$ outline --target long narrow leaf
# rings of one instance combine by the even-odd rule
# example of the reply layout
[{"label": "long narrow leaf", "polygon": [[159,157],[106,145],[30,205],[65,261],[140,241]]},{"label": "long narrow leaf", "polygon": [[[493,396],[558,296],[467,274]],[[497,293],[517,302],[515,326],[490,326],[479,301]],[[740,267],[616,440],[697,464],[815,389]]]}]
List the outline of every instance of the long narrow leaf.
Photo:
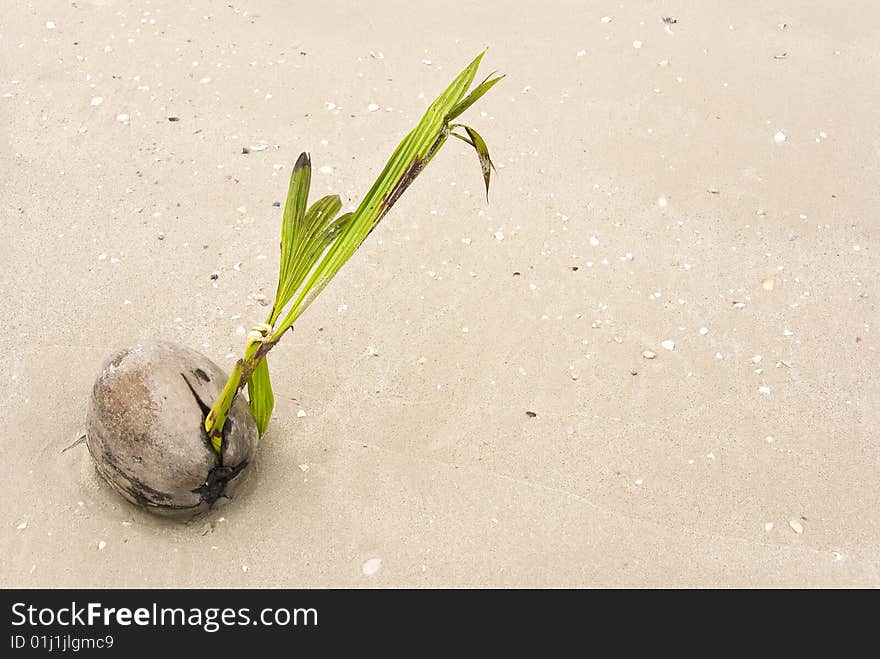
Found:
[{"label": "long narrow leaf", "polygon": [[[343,229],[301,288],[289,311],[275,331],[272,339],[277,339],[293,324],[351,256],[405,190],[424,168],[445,142],[449,134],[448,117],[464,97],[474,78],[484,53],[480,53],[453,81],[428,108],[416,128],[408,134],[398,146],[378,178]],[[486,82],[477,99],[494,84]]]},{"label": "long narrow leaf", "polygon": [[[265,356],[322,291],[446,142],[450,134],[466,142],[477,151],[488,193],[489,179],[492,165],[485,141],[472,128],[449,123],[478,100],[502,78],[491,74],[468,95],[484,53],[480,53],[429,106],[416,127],[404,137],[355,211],[333,218],[341,207],[341,201],[334,195],[322,198],[306,210],[312,165],[307,154],[301,154],[292,173],[283,217],[279,279],[275,301],[266,324],[256,327],[250,334],[243,359],[238,361],[229,380],[205,420],[205,428],[216,450],[220,451],[223,427],[230,407],[240,389],[248,385],[252,409],[261,433],[266,430],[274,402]],[[452,131],[459,126],[466,131],[467,137]]]},{"label": "long narrow leaf", "polygon": [[494,72],[472,91],[452,109],[446,117],[447,121],[451,121],[459,116],[478,100],[503,78],[503,75],[497,76],[493,78]]},{"label": "long narrow leaf", "polygon": [[311,175],[311,163],[308,154],[303,152],[299,157],[292,171],[289,186],[288,193],[283,214],[280,247],[281,254],[280,259],[278,287],[276,293],[276,301],[270,317],[280,311],[278,299],[281,293],[284,283],[289,279],[291,270],[294,264],[293,257],[301,230],[307,206]]},{"label": "long narrow leaf", "polygon": [[321,238],[332,224],[334,217],[341,207],[341,201],[338,195],[328,195],[316,201],[305,214],[295,238],[296,243],[289,246],[291,250],[291,266],[285,274],[286,278],[280,281],[273,310],[268,322],[271,326],[290,300],[318,259],[327,245]]},{"label": "long narrow leaf", "polygon": [[248,395],[251,411],[256,422],[260,436],[265,433],[274,407],[274,398],[266,358],[260,361],[248,382]]},{"label": "long narrow leaf", "polygon": [[476,150],[481,167],[485,184],[487,200],[488,202],[488,197],[491,173],[494,166],[489,155],[488,147],[482,137],[474,129],[462,124],[456,124],[451,127],[453,128],[461,126],[468,134],[470,140],[454,132],[452,134],[471,145]]}]

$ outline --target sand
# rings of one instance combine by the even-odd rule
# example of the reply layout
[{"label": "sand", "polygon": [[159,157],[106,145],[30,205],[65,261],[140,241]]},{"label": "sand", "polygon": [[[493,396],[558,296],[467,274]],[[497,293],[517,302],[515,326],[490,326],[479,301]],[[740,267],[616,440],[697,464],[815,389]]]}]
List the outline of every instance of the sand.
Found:
[{"label": "sand", "polygon": [[[869,1],[577,2],[442,3],[382,2],[205,2],[79,0],[23,4],[0,17],[0,113],[6,142],[0,165],[2,221],[0,411],[3,458],[0,462],[0,585],[117,587],[422,586],[879,586],[880,578],[878,276],[880,6]],[[498,169],[487,205],[476,160],[463,144],[450,142],[270,358],[277,409],[250,479],[236,499],[187,524],[140,513],[99,481],[83,446],[61,453],[82,431],[89,391],[106,354],[150,336],[191,346],[228,368],[244,346],[242,332],[267,314],[260,297],[274,293],[281,202],[296,155],[307,149],[315,166],[312,195],[337,193],[354,205],[429,101],[473,55],[488,45],[485,67],[508,77],[463,118],[486,137]]]}]

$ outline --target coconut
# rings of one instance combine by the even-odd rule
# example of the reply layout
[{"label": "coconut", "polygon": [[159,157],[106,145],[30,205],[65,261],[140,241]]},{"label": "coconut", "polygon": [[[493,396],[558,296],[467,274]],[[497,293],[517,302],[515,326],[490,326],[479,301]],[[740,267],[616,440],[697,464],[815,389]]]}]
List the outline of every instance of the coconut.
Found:
[{"label": "coconut", "polygon": [[233,403],[224,427],[221,453],[215,451],[204,428],[205,417],[227,381],[227,374],[208,358],[195,351],[167,342],[140,343],[116,352],[106,361],[93,387],[86,423],[86,443],[100,475],[127,500],[151,512],[170,514],[193,514],[207,509],[222,497],[228,496],[242,479],[242,473],[254,458],[258,437],[257,427],[246,401],[240,395]]}]

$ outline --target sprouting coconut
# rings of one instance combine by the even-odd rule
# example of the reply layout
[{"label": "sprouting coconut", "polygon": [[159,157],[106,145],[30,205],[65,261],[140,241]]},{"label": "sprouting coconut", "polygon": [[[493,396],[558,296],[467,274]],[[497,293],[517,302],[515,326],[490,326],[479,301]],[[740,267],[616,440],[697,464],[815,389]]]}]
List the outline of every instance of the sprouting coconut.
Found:
[{"label": "sprouting coconut", "polygon": [[204,427],[205,415],[221,392],[227,376],[218,366],[199,353],[170,343],[144,343],[117,352],[107,360],[94,386],[87,418],[87,445],[101,475],[129,501],[153,511],[167,513],[193,513],[212,505],[252,460],[256,449],[258,429],[247,405],[240,397],[232,405],[227,419],[220,454],[215,450]]},{"label": "sprouting coconut", "polygon": [[[274,302],[265,323],[255,326],[248,335],[244,353],[228,376],[213,362],[197,352],[169,343],[144,343],[116,352],[107,360],[94,386],[87,417],[86,442],[98,471],[109,484],[131,502],[151,512],[189,514],[204,510],[231,492],[255,457],[258,438],[267,428],[274,404],[266,356],[352,255],[451,135],[467,143],[477,151],[488,196],[492,165],[484,139],[471,127],[451,123],[503,77],[492,74],[467,94],[484,53],[480,54],[429,107],[417,126],[400,143],[369,192],[353,212],[338,215],[342,203],[337,195],[327,196],[307,205],[312,170],[308,154],[301,154],[292,172],[282,222],[279,279]],[[247,385],[249,401],[238,395]]]}]

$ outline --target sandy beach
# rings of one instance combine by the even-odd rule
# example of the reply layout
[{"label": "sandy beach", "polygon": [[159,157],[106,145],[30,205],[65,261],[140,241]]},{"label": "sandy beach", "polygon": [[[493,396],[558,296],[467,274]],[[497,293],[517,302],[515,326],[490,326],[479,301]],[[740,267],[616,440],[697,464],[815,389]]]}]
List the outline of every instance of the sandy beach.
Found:
[{"label": "sandy beach", "polygon": [[[866,1],[550,2],[366,2],[43,0],[17,4],[0,17],[0,109],[5,149],[0,161],[1,333],[0,587],[880,587],[880,381],[877,376],[880,179],[880,4]],[[104,358],[118,348],[154,337],[197,349],[228,370],[243,349],[246,329],[265,318],[277,277],[279,226],[291,167],[302,150],[312,154],[312,196],[339,193],[346,208],[358,203],[399,141],[453,76],[486,46],[485,73],[497,68],[508,76],[465,116],[486,138],[497,168],[487,204],[477,159],[463,143],[448,144],[270,357],[276,411],[247,481],[235,498],[188,522],[161,519],[133,508],[99,479],[84,445],[62,453],[82,433],[90,391]]]}]

